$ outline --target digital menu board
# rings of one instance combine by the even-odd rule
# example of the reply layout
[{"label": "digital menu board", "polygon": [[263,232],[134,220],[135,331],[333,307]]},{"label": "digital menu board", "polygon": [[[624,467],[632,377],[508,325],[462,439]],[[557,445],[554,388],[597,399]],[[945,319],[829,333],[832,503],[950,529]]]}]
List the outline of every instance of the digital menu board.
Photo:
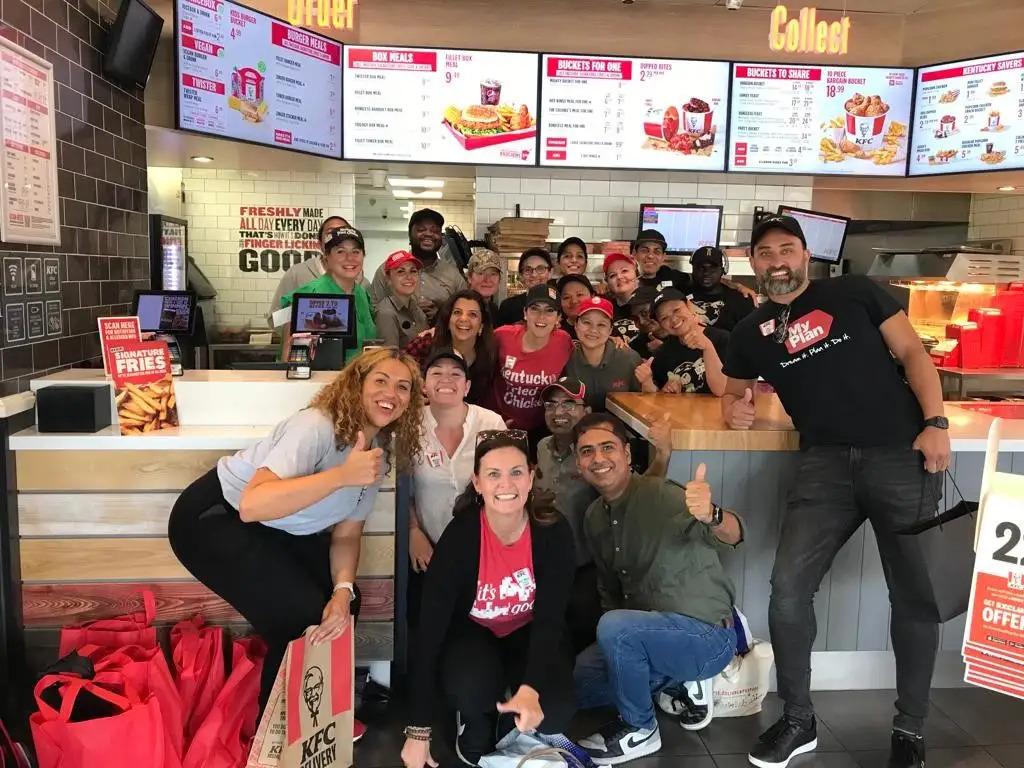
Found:
[{"label": "digital menu board", "polygon": [[1024,52],[919,68],[910,169],[911,175],[999,170],[1024,167]]},{"label": "digital menu board", "polygon": [[371,46],[346,46],[343,83],[344,155],[347,159],[421,161],[456,163],[531,165],[536,163],[537,55],[529,53]]},{"label": "digital menu board", "polygon": [[540,122],[540,163],[547,166],[724,171],[729,69],[727,62],[545,54],[542,59],[542,80]]},{"label": "digital menu board", "polygon": [[913,87],[913,69],[736,63],[733,68],[729,170],[769,173],[788,173],[901,176],[905,173]]},{"label": "digital menu board", "polygon": [[245,7],[223,0],[176,0],[178,128],[337,158],[341,149],[341,44]]}]

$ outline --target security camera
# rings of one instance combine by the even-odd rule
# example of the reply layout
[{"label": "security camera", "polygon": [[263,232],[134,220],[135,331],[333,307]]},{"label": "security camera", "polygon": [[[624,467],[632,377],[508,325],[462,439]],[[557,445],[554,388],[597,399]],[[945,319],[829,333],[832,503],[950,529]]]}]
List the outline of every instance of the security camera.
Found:
[{"label": "security camera", "polygon": [[734,11],[739,10],[742,8],[744,0],[726,0],[726,6],[728,10],[732,10]]}]

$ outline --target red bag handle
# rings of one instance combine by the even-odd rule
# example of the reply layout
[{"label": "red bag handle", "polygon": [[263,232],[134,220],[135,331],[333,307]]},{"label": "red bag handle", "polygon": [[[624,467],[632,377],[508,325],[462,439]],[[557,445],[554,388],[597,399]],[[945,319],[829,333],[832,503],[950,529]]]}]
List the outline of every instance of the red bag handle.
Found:
[{"label": "red bag handle", "polygon": [[[68,723],[75,703],[81,691],[88,689],[92,694],[109,702],[124,712],[140,701],[135,691],[130,686],[124,685],[125,697],[117,694],[98,684],[99,682],[124,683],[123,677],[108,672],[90,680],[63,674],[44,675],[35,685],[34,695],[39,711],[49,719],[59,718],[63,722]],[[41,698],[42,691],[55,683],[63,686],[61,707],[59,711],[55,710]]]},{"label": "red bag handle", "polygon": [[199,654],[200,640],[200,632],[205,626],[203,618],[197,614],[192,619],[182,622],[174,628],[173,632],[178,634],[172,650],[172,655],[180,654],[181,667],[188,670],[194,666]]},{"label": "red bag handle", "polygon": [[145,620],[146,627],[150,626],[155,622],[157,606],[155,596],[152,591],[147,589],[142,591]]}]

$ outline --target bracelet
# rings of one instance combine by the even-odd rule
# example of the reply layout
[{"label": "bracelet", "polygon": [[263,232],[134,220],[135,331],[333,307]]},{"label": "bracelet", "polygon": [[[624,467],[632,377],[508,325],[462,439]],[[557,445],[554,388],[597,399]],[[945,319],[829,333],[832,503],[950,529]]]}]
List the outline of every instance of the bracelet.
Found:
[{"label": "bracelet", "polygon": [[340,582],[334,586],[332,593],[332,597],[340,590],[345,589],[350,592],[349,603],[355,600],[355,590],[354,585],[350,582]]},{"label": "bracelet", "polygon": [[403,735],[408,739],[420,741],[430,741],[432,729],[429,727],[423,727],[407,726],[403,731]]}]

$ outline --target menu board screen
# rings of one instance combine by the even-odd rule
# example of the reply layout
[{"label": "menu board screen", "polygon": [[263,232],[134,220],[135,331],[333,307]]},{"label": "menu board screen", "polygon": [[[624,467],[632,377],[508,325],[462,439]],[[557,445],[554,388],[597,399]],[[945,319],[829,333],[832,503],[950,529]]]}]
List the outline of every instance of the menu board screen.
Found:
[{"label": "menu board screen", "polygon": [[902,176],[905,172],[913,86],[913,69],[852,67],[792,66],[765,64],[734,64],[731,103],[730,169],[760,172],[854,175]]},{"label": "menu board screen", "polygon": [[533,165],[536,159],[537,55],[528,53],[365,46],[346,46],[344,71],[344,155],[347,159],[424,161],[450,163]]},{"label": "menu board screen", "polygon": [[919,69],[910,175],[998,170],[1024,167],[1024,53],[1013,53]]},{"label": "menu board screen", "polygon": [[727,62],[633,58],[620,58],[545,54],[542,59],[541,134],[541,165],[560,167],[643,168],[724,171],[729,69]]},{"label": "menu board screen", "polygon": [[226,0],[177,0],[176,17],[178,88],[178,125],[181,129],[340,158],[341,138],[340,92],[341,88],[341,44]]}]

